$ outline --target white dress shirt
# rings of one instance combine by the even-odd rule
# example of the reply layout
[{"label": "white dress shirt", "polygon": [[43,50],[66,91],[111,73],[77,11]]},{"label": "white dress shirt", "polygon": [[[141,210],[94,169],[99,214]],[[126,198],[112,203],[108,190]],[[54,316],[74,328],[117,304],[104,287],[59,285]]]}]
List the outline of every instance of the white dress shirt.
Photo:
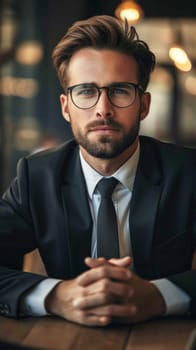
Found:
[{"label": "white dress shirt", "polygon": [[[114,190],[112,197],[117,215],[120,255],[120,257],[128,256],[132,256],[131,241],[131,233],[129,229],[129,210],[135,176],[139,158],[140,147],[138,146],[135,152],[112,176],[117,179],[119,183]],[[97,215],[101,197],[98,191],[96,190],[96,186],[103,176],[90,166],[84,159],[80,153],[81,164],[84,176],[86,182],[90,208],[92,216],[93,222],[91,253],[92,257],[97,257]],[[182,314],[188,311],[190,301],[190,297],[182,290],[166,279],[158,279],[150,282],[154,283],[159,290],[163,297],[166,305],[166,314]],[[60,280],[48,279],[41,282],[26,295],[24,302],[26,313],[32,315],[47,315],[44,305],[45,298],[52,289]]]}]

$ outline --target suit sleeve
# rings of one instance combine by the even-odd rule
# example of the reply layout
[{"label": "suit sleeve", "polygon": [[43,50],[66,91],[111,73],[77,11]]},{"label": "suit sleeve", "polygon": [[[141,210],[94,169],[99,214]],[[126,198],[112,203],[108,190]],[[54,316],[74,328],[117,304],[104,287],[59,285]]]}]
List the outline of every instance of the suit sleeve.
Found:
[{"label": "suit sleeve", "polygon": [[191,299],[190,308],[190,313],[196,315],[196,270],[191,270],[193,271],[187,271],[183,273],[177,274],[169,277],[168,279],[184,291],[189,295]]},{"label": "suit sleeve", "polygon": [[[184,291],[189,295],[191,299],[190,308],[190,313],[196,315],[196,271],[195,266],[192,270],[183,272],[175,275],[171,275],[168,279]],[[194,156],[194,162],[192,178],[193,194],[192,215],[192,235],[193,239],[192,241],[195,248],[194,248],[196,253],[196,160]],[[191,182],[191,177],[190,180]],[[183,260],[183,255],[182,258]]]},{"label": "suit sleeve", "polygon": [[17,170],[17,176],[13,181],[11,185],[0,201],[0,315],[5,315],[9,317],[16,317],[20,315],[19,305],[21,295],[41,281],[45,277],[34,274],[22,272],[22,266],[24,254],[36,248],[35,232],[30,212],[28,180],[28,172],[27,161],[24,159],[19,162]]}]

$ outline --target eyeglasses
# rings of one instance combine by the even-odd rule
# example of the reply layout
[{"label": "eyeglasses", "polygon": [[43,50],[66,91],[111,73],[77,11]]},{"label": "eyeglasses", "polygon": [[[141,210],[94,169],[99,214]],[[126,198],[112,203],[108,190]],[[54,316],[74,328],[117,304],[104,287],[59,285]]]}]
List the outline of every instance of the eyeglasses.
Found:
[{"label": "eyeglasses", "polygon": [[134,102],[136,97],[136,93],[138,90],[141,94],[145,91],[143,89],[140,85],[133,83],[120,82],[118,83],[114,83],[108,86],[99,87],[92,83],[86,83],[74,85],[67,88],[67,93],[70,93],[71,99],[75,106],[81,109],[88,109],[94,107],[97,103],[101,95],[103,89],[105,89],[109,100],[111,104],[115,106],[115,107],[124,108],[131,106]]}]

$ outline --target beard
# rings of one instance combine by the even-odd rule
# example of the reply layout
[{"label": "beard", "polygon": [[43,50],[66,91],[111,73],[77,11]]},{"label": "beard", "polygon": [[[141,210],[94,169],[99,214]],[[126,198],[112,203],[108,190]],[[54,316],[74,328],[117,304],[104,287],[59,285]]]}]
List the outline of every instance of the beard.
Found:
[{"label": "beard", "polygon": [[[135,139],[138,137],[140,125],[140,120],[139,115],[134,125],[131,126],[129,130],[125,132],[120,124],[109,119],[105,121],[97,122],[92,123],[87,126],[87,132],[83,132],[79,129],[75,129],[71,123],[71,126],[73,135],[77,143],[81,146],[92,156],[97,158],[108,159],[114,158],[119,155],[130,146],[134,143]],[[98,140],[91,141],[88,137],[88,129],[102,125],[107,125],[115,128],[122,132],[122,136],[118,139],[114,139],[109,135],[104,135],[100,136]]]}]

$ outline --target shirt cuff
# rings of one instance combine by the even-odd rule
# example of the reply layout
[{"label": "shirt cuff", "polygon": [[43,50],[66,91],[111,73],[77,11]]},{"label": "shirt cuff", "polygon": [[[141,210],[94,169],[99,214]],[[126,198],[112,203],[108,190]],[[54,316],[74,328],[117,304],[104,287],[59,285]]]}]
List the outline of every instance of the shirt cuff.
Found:
[{"label": "shirt cuff", "polygon": [[45,304],[45,300],[47,296],[50,292],[61,280],[49,278],[47,278],[39,283],[29,291],[25,294],[23,301],[23,313],[24,315],[35,316],[45,316],[50,314],[46,311]]},{"label": "shirt cuff", "polygon": [[180,315],[184,314],[188,312],[191,299],[187,293],[186,293],[180,288],[167,279],[159,279],[157,280],[151,281],[158,289],[162,296],[164,300],[166,307],[166,311],[165,315]]}]

